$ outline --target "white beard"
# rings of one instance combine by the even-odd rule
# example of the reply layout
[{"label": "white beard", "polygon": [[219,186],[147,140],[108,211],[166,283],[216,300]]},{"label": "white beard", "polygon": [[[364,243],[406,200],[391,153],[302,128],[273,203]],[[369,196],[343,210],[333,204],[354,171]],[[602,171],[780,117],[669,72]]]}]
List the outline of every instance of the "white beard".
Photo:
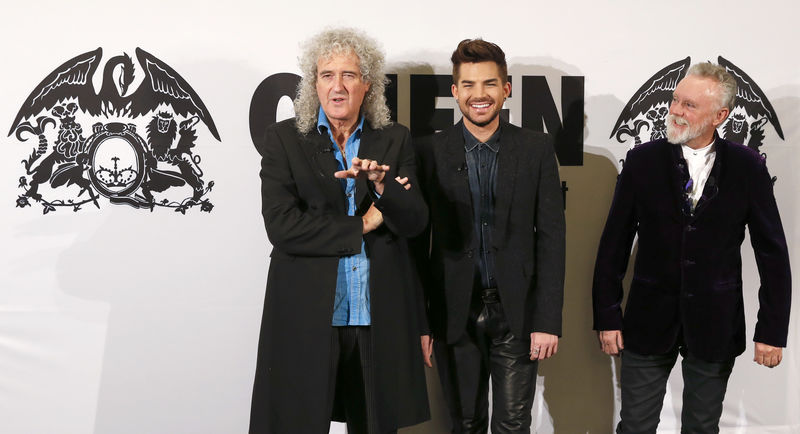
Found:
[{"label": "white beard", "polygon": [[[691,125],[684,118],[676,116],[670,113],[666,118],[666,132],[668,142],[674,144],[684,144],[691,140],[700,136],[705,129],[710,123],[710,119],[695,125]],[[673,125],[673,121],[679,125],[684,125],[689,126],[679,133]]]}]

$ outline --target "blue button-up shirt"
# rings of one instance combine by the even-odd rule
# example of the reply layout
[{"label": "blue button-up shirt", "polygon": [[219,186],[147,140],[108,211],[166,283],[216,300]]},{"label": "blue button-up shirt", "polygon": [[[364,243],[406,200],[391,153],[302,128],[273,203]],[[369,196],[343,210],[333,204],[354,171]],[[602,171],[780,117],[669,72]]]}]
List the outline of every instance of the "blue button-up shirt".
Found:
[{"label": "blue button-up shirt", "polygon": [[498,129],[485,143],[481,143],[464,127],[463,132],[470,190],[472,197],[472,203],[475,232],[480,241],[480,254],[476,256],[476,263],[483,288],[491,288],[497,286],[495,278],[495,260],[492,248],[492,232],[494,225],[494,205],[497,165],[497,156],[499,149],[500,130]]},{"label": "blue button-up shirt", "polygon": [[[370,309],[369,276],[370,264],[365,252],[365,246],[362,238],[361,252],[357,254],[341,257],[339,261],[332,324],[334,326],[363,325],[371,325]],[[346,170],[350,165],[352,159],[358,155],[364,119],[362,115],[356,130],[348,137],[343,155],[335,141],[331,127],[321,106],[318,117],[317,129],[321,134],[329,134],[339,170]],[[341,179],[348,216],[354,216],[356,211],[356,183],[354,178]]]}]

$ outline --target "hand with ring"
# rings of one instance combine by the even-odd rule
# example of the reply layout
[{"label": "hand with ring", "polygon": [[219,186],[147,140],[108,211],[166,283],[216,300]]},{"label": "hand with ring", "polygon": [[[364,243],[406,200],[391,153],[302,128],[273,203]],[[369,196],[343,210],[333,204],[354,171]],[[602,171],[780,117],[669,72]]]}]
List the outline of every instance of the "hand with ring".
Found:
[{"label": "hand with ring", "polygon": [[534,361],[537,360],[544,360],[556,354],[558,347],[558,336],[556,335],[542,332],[531,332],[530,360]]}]

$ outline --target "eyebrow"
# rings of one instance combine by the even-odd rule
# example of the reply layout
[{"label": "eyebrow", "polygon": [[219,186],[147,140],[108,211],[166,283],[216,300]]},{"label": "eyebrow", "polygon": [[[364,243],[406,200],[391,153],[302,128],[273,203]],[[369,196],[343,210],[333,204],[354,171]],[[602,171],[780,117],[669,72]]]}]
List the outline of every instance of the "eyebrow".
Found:
[{"label": "eyebrow", "polygon": [[[484,80],[483,79],[482,83],[486,83],[499,82],[499,78],[492,78]],[[462,80],[459,80],[459,83],[468,84],[473,84],[477,82],[473,80],[460,79]]]},{"label": "eyebrow", "polygon": [[[328,73],[332,73],[336,72],[332,69],[324,69],[326,70],[322,70],[318,71],[318,75],[320,75]],[[356,74],[356,75],[360,74],[360,71],[350,70],[342,70],[341,73],[343,74],[347,73]]]},{"label": "eyebrow", "polygon": [[681,98],[680,96],[673,92],[673,98],[676,99],[680,100],[681,102],[685,102],[695,104],[697,104],[696,100],[692,98]]}]

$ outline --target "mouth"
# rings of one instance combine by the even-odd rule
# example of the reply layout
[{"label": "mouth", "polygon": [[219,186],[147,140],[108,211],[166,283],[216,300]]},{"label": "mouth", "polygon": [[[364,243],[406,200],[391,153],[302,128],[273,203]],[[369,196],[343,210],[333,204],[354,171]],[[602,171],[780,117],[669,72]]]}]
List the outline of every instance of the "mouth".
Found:
[{"label": "mouth", "polygon": [[672,117],[672,122],[673,126],[678,127],[685,127],[689,125],[687,121],[685,119],[676,117]]},{"label": "mouth", "polygon": [[493,105],[491,101],[477,101],[475,102],[470,102],[469,105],[470,108],[480,113],[487,112],[492,106]]}]

